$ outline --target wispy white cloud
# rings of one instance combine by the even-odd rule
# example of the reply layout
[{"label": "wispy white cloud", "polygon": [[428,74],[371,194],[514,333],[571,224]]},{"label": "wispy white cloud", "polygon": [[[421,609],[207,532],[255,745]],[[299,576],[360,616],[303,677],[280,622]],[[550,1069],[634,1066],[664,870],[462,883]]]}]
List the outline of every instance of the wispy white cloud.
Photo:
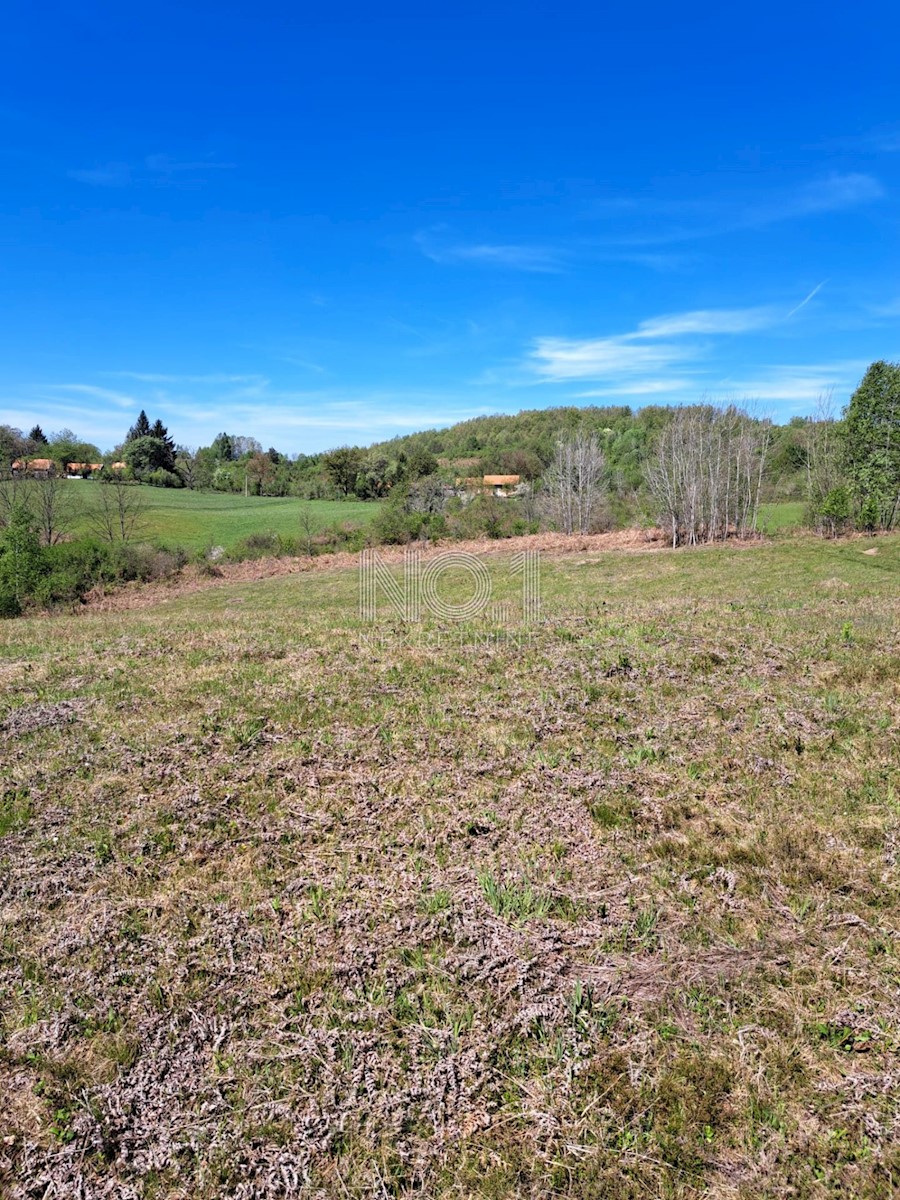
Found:
[{"label": "wispy white cloud", "polygon": [[242,375],[218,373],[204,374],[175,374],[153,373],[122,370],[103,372],[104,376],[130,379],[140,382],[177,385],[184,384],[212,385],[265,382],[264,377],[257,375]]},{"label": "wispy white cloud", "polygon": [[876,304],[871,304],[867,306],[867,310],[872,316],[881,320],[886,319],[894,319],[900,317],[900,297],[889,301]]},{"label": "wispy white cloud", "polygon": [[716,393],[733,395],[753,400],[778,402],[795,410],[808,411],[818,398],[834,390],[840,394],[849,394],[869,364],[867,359],[844,359],[815,364],[785,364],[764,366],[749,376],[724,376],[714,380],[711,386]]},{"label": "wispy white cloud", "polygon": [[551,243],[536,241],[504,242],[467,240],[451,237],[445,225],[414,233],[413,240],[423,255],[436,263],[444,265],[471,265],[541,274],[561,274],[588,263],[617,263],[634,265],[663,273],[681,269],[692,260],[686,254],[663,251],[611,246],[594,238],[572,237]]},{"label": "wispy white cloud", "polygon": [[442,241],[442,229],[418,231],[414,236],[414,240],[423,254],[434,262],[444,264],[458,264],[473,263],[520,271],[540,273],[558,273],[565,269],[567,256],[563,251],[551,246],[536,244],[510,244],[482,242],[471,243]]},{"label": "wispy white cloud", "polygon": [[208,444],[221,429],[252,435],[285,451],[319,451],[350,440],[363,444],[423,428],[446,425],[494,410],[473,402],[463,391],[402,388],[397,389],[285,388],[275,386],[264,376],[234,376],[217,373],[186,375],[125,371],[112,373],[135,380],[133,396],[90,382],[77,382],[23,385],[16,396],[0,396],[4,419],[24,429],[38,422],[47,430],[70,428],[105,450],[121,442],[137,408],[144,407],[152,420],[160,416],[178,442],[196,445]]},{"label": "wispy white cloud", "polygon": [[684,202],[639,198],[617,208],[610,208],[608,201],[599,202],[593,209],[593,216],[620,227],[606,238],[608,244],[623,247],[642,247],[700,240],[753,229],[764,229],[780,223],[845,211],[871,204],[886,197],[885,187],[874,175],[860,172],[833,172],[792,189],[786,189],[763,196],[723,196]]},{"label": "wispy white cloud", "polygon": [[208,171],[234,170],[237,164],[229,162],[221,162],[208,158],[180,161],[166,154],[154,154],[146,157],[144,163],[147,170],[155,174],[168,175],[183,173],[200,173]]},{"label": "wispy white cloud", "polygon": [[626,400],[630,398],[659,401],[666,404],[693,403],[704,397],[752,406],[758,403],[777,407],[783,413],[807,413],[812,411],[818,399],[833,392],[841,396],[848,396],[868,365],[865,359],[819,363],[764,365],[747,375],[717,375],[712,369],[671,375],[665,378],[628,381],[624,378],[604,387],[586,389],[577,393],[578,399]]},{"label": "wispy white cloud", "polygon": [[67,172],[68,177],[78,182],[92,186],[105,187],[126,187],[132,182],[132,170],[128,163],[112,162],[85,169],[74,169]]},{"label": "wispy white cloud", "polygon": [[855,136],[839,139],[827,144],[843,150],[861,150],[865,152],[890,154],[900,152],[900,129],[895,125],[885,125]]},{"label": "wispy white cloud", "polygon": [[673,376],[665,379],[652,379],[629,382],[623,381],[614,386],[603,388],[596,388],[580,391],[576,394],[578,398],[600,398],[662,396],[671,397],[679,395],[691,386],[692,382],[688,376]]},{"label": "wispy white cloud", "polygon": [[799,217],[841,211],[870,203],[885,197],[885,189],[878,179],[871,175],[862,173],[834,173],[806,185],[793,194],[788,194],[769,203],[751,207],[747,213],[747,219],[757,224],[767,224]]},{"label": "wispy white cloud", "polygon": [[634,342],[628,336],[580,340],[546,337],[538,339],[530,355],[530,362],[533,369],[544,382],[560,382],[663,370],[696,357],[696,353],[689,347],[678,346],[672,343]]},{"label": "wispy white cloud", "polygon": [[94,385],[79,383],[65,383],[44,385],[45,389],[50,392],[72,393],[86,397],[100,403],[111,404],[123,409],[136,407],[138,403],[134,396]]},{"label": "wispy white cloud", "polygon": [[326,375],[330,374],[329,370],[323,365],[311,359],[295,354],[287,353],[282,356],[282,360],[285,362],[317,375]]},{"label": "wispy white cloud", "polygon": [[773,324],[776,318],[772,308],[757,307],[740,309],[697,310],[644,320],[635,330],[624,334],[590,339],[540,338],[535,342],[528,360],[532,369],[546,383],[664,371],[702,357],[706,345],[697,339],[699,335],[735,335],[763,329]]},{"label": "wispy white cloud", "polygon": [[633,340],[701,334],[741,334],[766,328],[774,324],[775,314],[771,307],[760,306],[740,309],[695,310],[684,313],[654,318],[641,322],[635,332],[624,336]]},{"label": "wispy white cloud", "polygon": [[787,318],[791,317],[801,310],[820,292],[827,282],[827,280],[824,280],[819,283],[795,306],[787,313]]},{"label": "wispy white cloud", "polygon": [[210,158],[181,161],[164,154],[153,154],[145,157],[141,163],[117,161],[98,164],[89,168],[70,169],[67,173],[68,177],[76,181],[90,186],[120,188],[142,183],[158,186],[193,186],[202,181],[206,173],[234,169],[237,164],[217,161]]}]

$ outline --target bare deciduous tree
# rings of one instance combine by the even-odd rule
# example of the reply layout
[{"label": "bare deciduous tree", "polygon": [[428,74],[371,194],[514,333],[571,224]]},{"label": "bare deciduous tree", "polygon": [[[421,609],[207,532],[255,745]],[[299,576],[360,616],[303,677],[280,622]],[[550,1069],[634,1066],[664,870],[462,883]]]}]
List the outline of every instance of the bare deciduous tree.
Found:
[{"label": "bare deciduous tree", "polygon": [[175,469],[187,489],[194,490],[198,484],[198,463],[196,450],[187,446],[178,446],[176,454]]},{"label": "bare deciduous tree", "polygon": [[842,467],[842,447],[834,410],[832,393],[828,392],[818,398],[814,414],[805,429],[806,471],[806,488],[809,507],[809,517],[820,533],[829,533],[833,536],[837,532],[834,517],[826,512],[828,498],[833,497],[845,482]]},{"label": "bare deciduous tree", "polygon": [[99,486],[99,504],[92,516],[92,524],[95,532],[102,540],[112,543],[120,540],[126,542],[132,539],[139,529],[144,510],[144,498],[139,485],[130,484],[117,475]]},{"label": "bare deciduous tree", "polygon": [[581,431],[557,441],[553,460],[543,478],[543,503],[546,513],[557,528],[567,534],[590,532],[597,524],[605,496],[605,458],[597,436]]},{"label": "bare deciduous tree", "polygon": [[36,520],[38,532],[44,545],[55,545],[70,529],[76,514],[77,508],[73,486],[52,473],[43,479],[35,482],[31,493],[32,505]]},{"label": "bare deciduous tree", "polygon": [[0,476],[0,528],[4,528],[8,523],[12,512],[18,510],[23,503],[30,507],[30,499],[29,492],[32,482],[14,473],[8,467]]},{"label": "bare deciduous tree", "polygon": [[751,419],[748,414],[732,405],[725,408],[701,405],[677,409],[659,436],[655,453],[647,465],[647,483],[661,520],[670,531],[673,545],[725,540],[729,535],[748,537],[757,527],[761,484],[769,438],[768,424]]},{"label": "bare deciduous tree", "polygon": [[532,480],[522,483],[520,501],[522,514],[525,520],[531,525],[539,521],[540,513],[539,495]]},{"label": "bare deciduous tree", "polygon": [[312,557],[313,553],[313,536],[319,527],[319,523],[312,508],[307,504],[303,504],[299,511],[299,524],[304,536],[307,556]]},{"label": "bare deciduous tree", "polygon": [[445,511],[447,504],[447,490],[444,484],[437,475],[428,475],[418,480],[410,485],[408,504],[410,511],[429,515],[439,514]]}]

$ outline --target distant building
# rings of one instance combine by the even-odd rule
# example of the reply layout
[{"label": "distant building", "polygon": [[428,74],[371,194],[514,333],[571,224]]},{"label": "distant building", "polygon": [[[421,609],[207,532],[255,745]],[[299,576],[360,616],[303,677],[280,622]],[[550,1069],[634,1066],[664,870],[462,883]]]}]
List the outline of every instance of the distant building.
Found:
[{"label": "distant building", "polygon": [[83,477],[86,472],[96,473],[102,470],[102,464],[84,463],[66,463],[67,473],[71,477]]},{"label": "distant building", "polygon": [[520,477],[517,473],[509,475],[484,475],[482,482],[484,488],[492,491],[495,496],[506,496],[514,494],[520,483]]},{"label": "distant building", "polygon": [[46,458],[38,458],[28,461],[17,459],[12,464],[12,471],[14,475],[29,475],[36,478],[47,478],[54,474],[56,469],[54,461]]},{"label": "distant building", "polygon": [[480,477],[456,479],[456,486],[470,496],[479,495],[493,495],[499,498],[504,498],[519,494],[521,490],[521,477],[515,473],[511,475],[484,475]]}]

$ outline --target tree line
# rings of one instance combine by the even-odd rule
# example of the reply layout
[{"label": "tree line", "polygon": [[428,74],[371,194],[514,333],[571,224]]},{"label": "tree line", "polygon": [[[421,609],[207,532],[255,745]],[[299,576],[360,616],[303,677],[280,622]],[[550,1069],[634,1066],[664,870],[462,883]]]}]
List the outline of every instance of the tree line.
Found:
[{"label": "tree line", "polygon": [[[388,541],[424,536],[496,536],[548,527],[571,533],[637,522],[661,524],[675,545],[749,535],[758,529],[761,502],[805,499],[811,526],[832,537],[853,527],[868,530],[891,529],[900,521],[900,365],[882,361],[871,364],[840,418],[823,398],[815,414],[778,425],[733,405],[698,404],[681,408],[563,407],[476,418],[442,430],[425,431],[369,446],[341,446],[325,453],[289,456],[250,437],[222,432],[206,448],[177,445],[164,423],[141,412],[119,445],[101,460],[110,468],[99,475],[114,487],[101,506],[104,541],[135,525],[124,485],[135,483],[315,499],[386,500],[375,529]],[[0,470],[31,456],[51,459],[64,474],[69,464],[101,462],[99,450],[67,429],[47,436],[37,423],[28,434],[0,425]],[[33,493],[34,523],[45,545],[66,536],[68,493],[51,485]],[[466,479],[493,473],[519,476],[515,500],[466,494]]]}]

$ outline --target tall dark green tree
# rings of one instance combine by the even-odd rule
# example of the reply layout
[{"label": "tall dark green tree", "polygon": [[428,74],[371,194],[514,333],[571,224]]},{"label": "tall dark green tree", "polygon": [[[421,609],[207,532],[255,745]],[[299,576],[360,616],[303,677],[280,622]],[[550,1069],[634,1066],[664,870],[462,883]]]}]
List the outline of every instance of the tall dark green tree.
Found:
[{"label": "tall dark green tree", "polygon": [[45,445],[48,443],[48,438],[44,433],[40,425],[36,424],[31,430],[28,435],[28,440],[34,443]]},{"label": "tall dark green tree", "polygon": [[157,438],[165,443],[174,455],[175,445],[173,440],[170,436],[167,428],[160,419],[157,419],[152,426],[150,432],[150,436]]},{"label": "tall dark green tree", "polygon": [[142,409],[135,423],[129,430],[126,438],[126,442],[132,442],[138,438],[151,436],[151,426],[145,411]]},{"label": "tall dark green tree", "polygon": [[170,471],[174,470],[174,456],[161,439],[148,435],[129,441],[123,452],[125,460],[132,469],[136,478],[140,479],[151,472],[159,469]]},{"label": "tall dark green tree", "polygon": [[860,510],[866,509],[869,520],[877,509],[879,528],[889,529],[897,522],[900,502],[900,364],[879,361],[871,364],[853,395],[844,415],[843,435],[847,474],[856,503]]},{"label": "tall dark green tree", "polygon": [[216,461],[225,462],[231,462],[234,458],[234,445],[232,437],[225,432],[221,432],[214,440],[211,447]]},{"label": "tall dark green tree", "polygon": [[165,448],[164,460],[161,465],[167,470],[171,471],[174,470],[176,451],[174,440],[170,436],[167,427],[163,424],[161,420],[157,419],[151,428],[150,436],[161,442]]}]

